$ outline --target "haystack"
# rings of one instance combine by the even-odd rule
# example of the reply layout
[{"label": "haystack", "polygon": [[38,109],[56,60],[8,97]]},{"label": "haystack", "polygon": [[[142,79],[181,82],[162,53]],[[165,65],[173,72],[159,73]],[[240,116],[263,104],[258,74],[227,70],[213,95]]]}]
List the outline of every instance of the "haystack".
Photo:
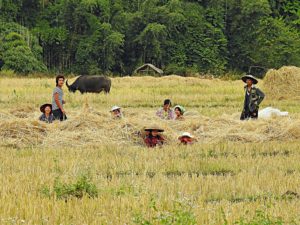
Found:
[{"label": "haystack", "polygon": [[277,70],[273,69],[272,69],[268,71],[264,79],[264,88],[263,88],[269,99],[274,99],[278,100],[283,99],[296,98],[300,97],[300,68],[292,66],[285,66]]},{"label": "haystack", "polygon": [[37,121],[33,113],[29,113],[31,118],[3,117],[0,123],[0,146],[8,146],[18,148],[37,146],[48,148],[79,148],[105,146],[144,146],[143,139],[143,131],[146,126],[154,123],[164,130],[163,134],[166,140],[166,145],[177,146],[178,142],[178,136],[183,132],[189,132],[197,139],[200,144],[206,143],[231,142],[249,142],[284,141],[292,141],[300,139],[300,119],[293,119],[289,117],[271,117],[267,119],[260,119],[256,121],[239,121],[239,114],[225,115],[221,115],[215,118],[206,117],[195,112],[186,113],[184,121],[176,121],[162,120],[155,115],[155,111],[151,110],[142,110],[126,109],[124,119],[113,119],[108,112],[95,110],[91,108],[86,109],[71,111],[69,119],[63,123],[56,121],[52,124],[47,124]]},{"label": "haystack", "polygon": [[12,120],[5,121],[1,121],[0,124],[0,141],[2,146],[12,146],[17,148],[30,147],[35,146],[41,144],[46,137],[47,133],[45,124],[39,122],[39,121],[32,120],[14,119],[10,119]]}]

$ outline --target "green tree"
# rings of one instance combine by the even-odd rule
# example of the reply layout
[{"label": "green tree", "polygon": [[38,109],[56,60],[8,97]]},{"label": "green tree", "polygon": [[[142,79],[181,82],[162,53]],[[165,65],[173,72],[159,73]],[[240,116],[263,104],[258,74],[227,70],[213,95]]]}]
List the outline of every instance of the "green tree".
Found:
[{"label": "green tree", "polygon": [[228,3],[228,10],[227,27],[226,32],[229,43],[228,42],[229,58],[229,64],[231,69],[236,69],[244,71],[247,71],[249,66],[253,65],[255,62],[252,60],[251,55],[253,48],[256,44],[257,35],[256,31],[260,25],[260,21],[267,18],[271,13],[269,2],[266,0],[255,0],[251,1],[245,0],[230,0]]},{"label": "green tree", "polygon": [[91,74],[92,73],[108,72],[115,68],[122,69],[122,64],[120,58],[123,50],[122,49],[124,42],[124,35],[118,32],[113,31],[111,25],[107,23],[104,23],[99,25],[98,29],[89,37],[83,40],[79,45],[76,55],[76,61],[79,65],[77,69],[79,72]]},{"label": "green tree", "polygon": [[22,37],[22,36],[15,32],[11,32],[4,37],[1,41],[0,49],[2,53],[1,56],[1,61],[3,61],[3,65],[2,69],[13,70],[16,72],[25,74],[37,71],[40,72],[46,72],[46,67],[42,63],[35,58],[33,53]]},{"label": "green tree", "polygon": [[278,19],[268,18],[269,19],[262,20],[258,29],[256,32],[257,34],[256,44],[253,49],[250,55],[254,62],[259,65],[268,68],[278,68],[285,65],[289,65],[300,66],[300,35],[298,31],[294,28],[286,25],[282,19]]}]

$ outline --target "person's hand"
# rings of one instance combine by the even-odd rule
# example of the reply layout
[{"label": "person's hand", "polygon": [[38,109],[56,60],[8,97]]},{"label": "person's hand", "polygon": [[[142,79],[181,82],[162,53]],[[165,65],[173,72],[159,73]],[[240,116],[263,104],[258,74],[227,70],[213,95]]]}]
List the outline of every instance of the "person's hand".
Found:
[{"label": "person's hand", "polygon": [[66,114],[66,111],[63,109],[61,109],[62,113],[65,114]]}]

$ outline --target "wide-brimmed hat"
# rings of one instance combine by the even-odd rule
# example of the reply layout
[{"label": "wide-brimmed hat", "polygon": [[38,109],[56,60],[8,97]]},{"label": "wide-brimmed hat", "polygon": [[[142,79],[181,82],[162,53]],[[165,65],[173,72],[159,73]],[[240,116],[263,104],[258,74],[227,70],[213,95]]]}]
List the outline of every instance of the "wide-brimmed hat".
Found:
[{"label": "wide-brimmed hat", "polygon": [[249,74],[250,75],[245,75],[241,78],[243,82],[247,83],[246,82],[247,79],[251,79],[253,82],[253,84],[257,84],[258,82],[258,81],[254,76]]},{"label": "wide-brimmed hat", "polygon": [[159,132],[164,132],[164,129],[161,128],[157,125],[151,125],[146,127],[145,126],[144,131],[150,131],[157,130]]},{"label": "wide-brimmed hat", "polygon": [[181,112],[181,114],[184,114],[185,110],[186,111],[184,107],[179,105],[177,105],[174,107],[174,111],[176,108],[180,108],[179,109]]},{"label": "wide-brimmed hat", "polygon": [[45,108],[49,106],[52,112],[52,104],[46,103],[47,104],[42,104],[44,105],[40,106],[40,111],[43,113],[45,113]]},{"label": "wide-brimmed hat", "polygon": [[110,112],[114,112],[113,111],[121,109],[121,107],[117,106],[113,106],[110,111]]},{"label": "wide-brimmed hat", "polygon": [[178,138],[179,139],[183,138],[184,137],[194,138],[189,132],[185,132],[181,134]]}]

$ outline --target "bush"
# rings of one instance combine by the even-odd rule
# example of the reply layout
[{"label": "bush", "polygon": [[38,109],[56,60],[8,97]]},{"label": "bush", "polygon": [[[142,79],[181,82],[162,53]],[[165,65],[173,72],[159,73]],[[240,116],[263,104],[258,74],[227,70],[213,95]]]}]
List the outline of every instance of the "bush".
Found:
[{"label": "bush", "polygon": [[0,76],[3,77],[16,77],[16,73],[12,70],[6,70],[2,69],[4,70],[0,70]]},{"label": "bush", "polygon": [[165,72],[165,74],[170,75],[172,74],[184,76],[186,74],[186,70],[185,67],[177,65],[178,64],[170,64],[166,67]]},{"label": "bush", "polygon": [[75,182],[77,183],[70,184],[66,184],[62,183],[58,180],[55,181],[54,187],[54,191],[57,198],[62,199],[67,199],[71,197],[82,198],[85,194],[89,197],[97,197],[98,195],[98,191],[95,184],[92,183],[90,179],[86,176],[82,176]]},{"label": "bush", "polygon": [[280,218],[276,218],[269,216],[266,212],[258,210],[257,210],[254,217],[248,220],[242,218],[234,223],[234,224],[239,225],[283,225],[284,223]]},{"label": "bush", "polygon": [[155,203],[152,198],[152,200],[149,208],[155,211],[156,215],[151,217],[150,219],[146,219],[141,215],[136,215],[133,220],[135,224],[146,225],[158,224],[167,225],[183,225],[181,224],[188,225],[193,225],[197,224],[196,221],[194,214],[187,208],[180,204],[176,204],[174,205],[174,209],[171,211],[158,212],[158,210]]},{"label": "bush", "polygon": [[80,176],[75,183],[69,183],[71,184],[63,183],[58,179],[55,180],[52,192],[49,187],[43,187],[40,192],[44,195],[48,197],[52,196],[56,196],[57,199],[64,199],[66,200],[70,198],[78,198],[80,199],[85,195],[91,198],[97,197],[98,195],[98,191],[96,185],[91,182],[90,178],[84,175],[85,176]]}]

